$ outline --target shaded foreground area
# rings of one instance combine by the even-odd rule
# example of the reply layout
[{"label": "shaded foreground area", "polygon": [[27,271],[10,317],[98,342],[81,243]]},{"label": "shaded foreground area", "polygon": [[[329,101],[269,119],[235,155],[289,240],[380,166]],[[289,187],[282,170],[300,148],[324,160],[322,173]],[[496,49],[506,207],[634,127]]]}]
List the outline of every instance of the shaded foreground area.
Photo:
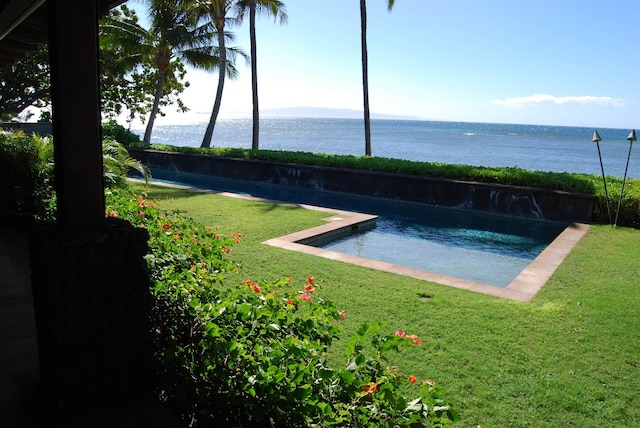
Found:
[{"label": "shaded foreground area", "polygon": [[[623,228],[613,229],[607,226],[593,226],[531,303],[524,304],[447,287],[262,245],[264,240],[320,224],[326,213],[311,213],[290,207],[152,187],[149,194],[167,208],[179,208],[195,219],[206,224],[218,224],[227,231],[241,230],[245,241],[234,249],[235,257],[244,261],[241,277],[272,279],[295,273],[311,274],[326,281],[323,294],[347,312],[344,337],[348,337],[362,322],[386,319],[390,332],[400,325],[424,338],[421,346],[403,351],[399,363],[420,378],[431,378],[443,387],[451,403],[459,410],[462,420],[457,426],[594,426],[634,426],[640,424],[639,367],[640,320],[638,313],[640,293],[635,280],[640,274],[640,268],[631,255],[640,252],[640,231]],[[335,364],[342,364],[345,343],[339,342],[332,347],[331,358]]]}]

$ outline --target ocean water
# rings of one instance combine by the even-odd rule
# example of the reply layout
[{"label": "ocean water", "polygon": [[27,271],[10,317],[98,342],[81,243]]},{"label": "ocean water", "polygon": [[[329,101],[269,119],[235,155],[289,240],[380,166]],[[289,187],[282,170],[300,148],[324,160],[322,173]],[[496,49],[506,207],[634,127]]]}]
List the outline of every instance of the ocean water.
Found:
[{"label": "ocean water", "polygon": [[[375,120],[371,122],[372,156],[452,164],[463,164],[479,166],[519,167],[528,170],[601,174],[597,145],[592,142],[593,128],[531,125],[407,120]],[[260,149],[298,151],[331,154],[364,155],[364,135],[362,119],[302,118],[263,118],[260,124]],[[600,146],[605,175],[623,177],[629,151],[629,143],[626,138],[631,130],[599,128],[601,139]],[[234,119],[221,119],[217,122],[212,142],[213,147],[251,148],[252,122],[250,118]],[[155,126],[151,142],[199,148],[207,123]],[[632,147],[627,177],[640,178],[640,147]],[[142,136],[143,131],[133,130]]]}]

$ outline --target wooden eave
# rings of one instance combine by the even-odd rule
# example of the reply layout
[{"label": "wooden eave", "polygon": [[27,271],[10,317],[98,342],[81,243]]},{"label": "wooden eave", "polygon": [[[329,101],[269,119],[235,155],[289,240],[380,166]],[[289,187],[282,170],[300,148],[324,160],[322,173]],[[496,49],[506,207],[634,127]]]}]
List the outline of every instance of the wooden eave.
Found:
[{"label": "wooden eave", "polygon": [[[0,66],[9,65],[35,52],[48,42],[47,0],[0,0]],[[109,9],[116,7],[127,0],[99,0],[100,14],[106,14]]]}]

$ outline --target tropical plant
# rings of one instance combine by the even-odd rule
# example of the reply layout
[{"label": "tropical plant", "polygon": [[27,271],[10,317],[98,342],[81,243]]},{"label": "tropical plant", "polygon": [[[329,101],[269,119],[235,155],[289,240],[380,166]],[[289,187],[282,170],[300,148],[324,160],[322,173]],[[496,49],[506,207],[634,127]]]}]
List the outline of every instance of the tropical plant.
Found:
[{"label": "tropical plant", "polygon": [[230,27],[238,23],[238,18],[231,14],[236,5],[236,0],[192,0],[188,3],[193,3],[199,16],[210,21],[216,29],[217,35],[219,60],[218,65],[218,82],[214,104],[210,118],[202,142],[201,147],[210,147],[215,126],[220,109],[225,80],[225,77],[234,78],[237,76],[237,71],[234,65],[236,56],[240,55],[246,59],[247,57],[243,51],[236,48],[227,48],[226,43],[227,40],[233,40],[232,34],[224,32],[228,25]]},{"label": "tropical plant", "polygon": [[147,182],[151,176],[150,169],[139,161],[131,157],[123,144],[113,140],[103,140],[102,146],[103,160],[103,173],[104,185],[106,188],[127,187],[126,180],[127,176],[130,169],[134,169],[140,173]]},{"label": "tropical plant", "polygon": [[[54,145],[53,138],[26,134],[22,131],[12,132],[5,132],[0,129],[0,212],[19,216],[37,221],[55,221],[56,195],[54,187]],[[116,141],[105,139],[102,144],[104,185],[106,189],[127,188],[126,178],[130,169],[136,169],[147,181],[151,176],[150,170],[138,160],[132,158],[124,146]]]},{"label": "tropical plant", "polygon": [[[371,142],[370,121],[369,98],[368,71],[367,33],[367,23],[366,0],[360,0],[361,30],[361,44],[362,66],[363,91],[364,105],[364,117],[365,139],[365,156],[371,156]],[[387,6],[389,11],[391,11],[394,5],[395,0],[387,0]]]},{"label": "tropical plant", "polygon": [[0,214],[5,213],[38,221],[53,220],[55,211],[55,193],[53,189],[53,148],[50,137],[41,137],[37,135],[28,135],[21,131],[13,133],[0,131]]},{"label": "tropical plant", "polygon": [[248,9],[250,26],[250,52],[252,80],[253,121],[252,142],[252,150],[259,150],[259,115],[258,94],[257,71],[257,54],[256,31],[255,24],[257,12],[263,12],[276,18],[279,18],[280,23],[285,23],[288,18],[286,12],[284,3],[278,0],[242,0],[237,3],[239,10],[238,16],[242,21]]}]

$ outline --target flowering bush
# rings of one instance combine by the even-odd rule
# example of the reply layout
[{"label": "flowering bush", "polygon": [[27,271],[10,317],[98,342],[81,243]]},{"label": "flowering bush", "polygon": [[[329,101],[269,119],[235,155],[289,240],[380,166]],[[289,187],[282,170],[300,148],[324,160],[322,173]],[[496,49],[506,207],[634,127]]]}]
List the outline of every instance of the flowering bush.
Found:
[{"label": "flowering bush", "polygon": [[321,282],[309,275],[302,283],[288,278],[273,282],[246,280],[233,286],[225,274],[238,271],[239,265],[231,261],[232,247],[241,241],[241,234],[222,235],[217,228],[205,227],[181,215],[159,210],[152,201],[119,190],[108,194],[106,215],[123,217],[149,231],[151,250],[147,258],[154,284],[154,333],[156,337],[160,396],[191,426],[215,426],[350,427],[447,426],[456,416],[439,397],[440,392],[433,381],[424,380],[418,398],[408,401],[401,392],[403,385],[419,382],[416,376],[403,376],[398,368],[388,366],[386,353],[402,346],[419,346],[420,338],[400,331],[389,335],[381,335],[379,326],[362,326],[347,345],[347,364],[341,369],[330,368],[326,359],[328,348],[338,335],[339,323],[347,318],[347,314],[321,298]]}]

